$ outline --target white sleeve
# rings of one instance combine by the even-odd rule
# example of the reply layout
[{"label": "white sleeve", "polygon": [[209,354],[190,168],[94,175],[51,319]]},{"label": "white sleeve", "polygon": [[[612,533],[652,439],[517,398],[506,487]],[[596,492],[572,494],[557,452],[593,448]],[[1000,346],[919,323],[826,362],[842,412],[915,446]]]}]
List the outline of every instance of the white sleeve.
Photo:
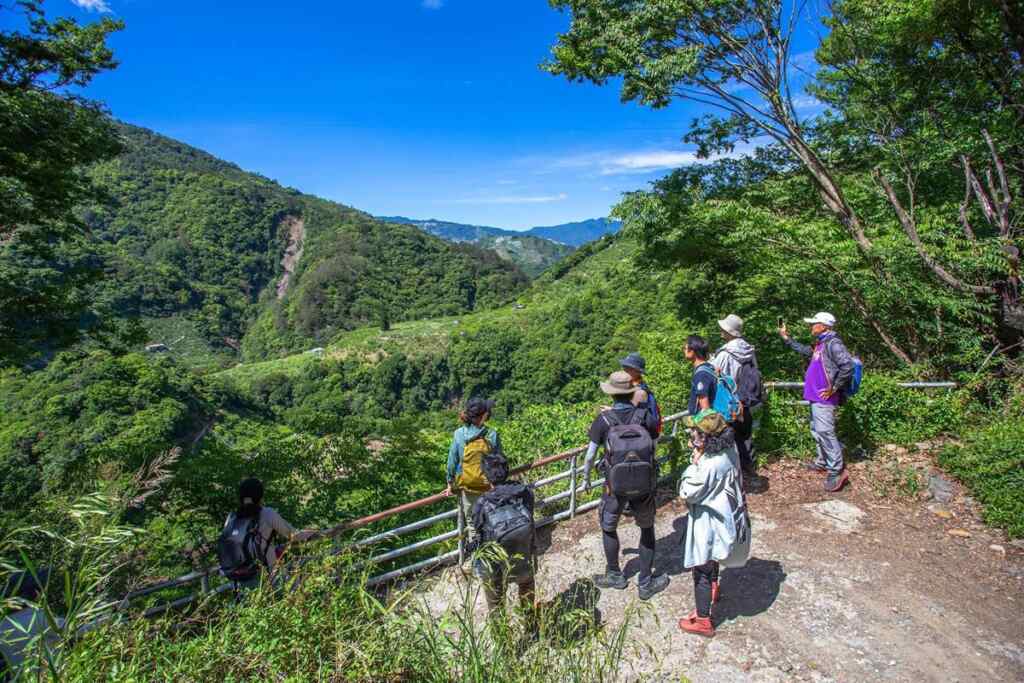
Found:
[{"label": "white sleeve", "polygon": [[273,531],[284,540],[290,540],[295,533],[295,529],[273,508],[263,508],[264,520]]},{"label": "white sleeve", "polygon": [[687,503],[698,504],[708,496],[712,489],[709,473],[698,465],[691,464],[684,472],[680,480],[679,489],[680,497],[684,498]]},{"label": "white sleeve", "polygon": [[717,351],[711,360],[711,363],[715,370],[725,374],[726,370],[728,355],[724,348]]},{"label": "white sleeve", "polygon": [[596,443],[591,441],[589,444],[584,463],[584,476],[585,480],[589,479],[590,474],[594,458],[600,446]]}]

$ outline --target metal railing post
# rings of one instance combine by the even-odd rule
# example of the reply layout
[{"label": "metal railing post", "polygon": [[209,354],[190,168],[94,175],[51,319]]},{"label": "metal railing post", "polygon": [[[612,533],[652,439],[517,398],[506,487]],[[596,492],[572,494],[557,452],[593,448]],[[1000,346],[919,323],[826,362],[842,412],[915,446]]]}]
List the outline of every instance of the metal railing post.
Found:
[{"label": "metal railing post", "polygon": [[462,503],[462,492],[456,493],[457,515],[458,545],[458,553],[459,565],[463,564],[465,555],[465,525],[466,523],[464,511],[464,507]]},{"label": "metal railing post", "polygon": [[577,483],[577,460],[578,456],[574,454],[570,459],[570,497],[569,508],[570,518],[574,517],[576,513]]},{"label": "metal railing post", "polygon": [[204,574],[201,579],[200,584],[200,588],[201,594],[205,594],[209,593],[210,587],[209,574]]}]

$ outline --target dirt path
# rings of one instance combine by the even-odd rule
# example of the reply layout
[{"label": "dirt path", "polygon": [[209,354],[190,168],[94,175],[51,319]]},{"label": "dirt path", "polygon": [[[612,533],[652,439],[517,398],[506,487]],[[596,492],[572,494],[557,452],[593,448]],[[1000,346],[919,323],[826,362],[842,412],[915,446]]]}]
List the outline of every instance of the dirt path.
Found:
[{"label": "dirt path", "polygon": [[[946,506],[882,497],[854,470],[853,485],[836,496],[823,493],[818,476],[802,472],[795,463],[783,462],[769,467],[770,491],[748,497],[753,516],[754,548],[748,567],[722,572],[722,600],[712,614],[719,633],[711,640],[679,633],[675,621],[693,609],[692,578],[682,565],[680,540],[686,534],[686,508],[666,491],[657,522],[657,568],[671,576],[672,584],[634,616],[630,626],[630,646],[621,671],[624,680],[705,681],[1024,681],[1024,551],[980,524],[961,492]],[[603,570],[603,555],[594,513],[553,528],[540,561],[538,585],[542,601],[564,593],[573,583]],[[602,623],[615,626],[636,601],[638,529],[628,524],[621,529],[625,571],[631,580],[627,591],[602,590],[597,603]],[[457,571],[452,568],[432,579],[425,599],[435,614],[451,608],[466,591]],[[483,616],[483,598],[477,595],[476,610]]]}]

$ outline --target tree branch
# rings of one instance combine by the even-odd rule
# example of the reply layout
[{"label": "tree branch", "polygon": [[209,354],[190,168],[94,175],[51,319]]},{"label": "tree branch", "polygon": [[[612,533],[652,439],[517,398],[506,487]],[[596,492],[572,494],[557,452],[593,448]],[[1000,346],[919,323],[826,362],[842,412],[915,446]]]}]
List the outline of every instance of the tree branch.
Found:
[{"label": "tree branch", "polygon": [[961,158],[965,169],[965,174],[982,208],[982,211],[988,223],[993,226],[997,226],[998,222],[995,208],[976,175],[967,156],[963,155]]},{"label": "tree branch", "polygon": [[965,186],[965,195],[960,207],[959,212],[961,224],[968,239],[973,242],[977,242],[976,236],[969,222],[967,211],[969,207],[971,195],[971,185],[967,173],[966,157],[962,157],[964,164]]},{"label": "tree branch", "polygon": [[873,173],[876,180],[882,187],[890,203],[893,207],[904,231],[922,260],[935,274],[941,280],[955,289],[981,295],[993,295],[997,293],[995,287],[973,285],[964,282],[949,272],[926,251],[917,231],[915,223],[899,200],[892,186],[879,170],[875,169]]},{"label": "tree branch", "polygon": [[1000,233],[1001,237],[1008,237],[1010,230],[1010,223],[1009,210],[1012,199],[1003,163],[992,139],[987,130],[983,129],[982,133],[986,141],[998,175],[1001,193],[997,194],[991,175],[991,170],[987,174],[993,200],[997,201],[997,209],[1000,226]]},{"label": "tree branch", "polygon": [[913,365],[914,361],[899,345],[893,337],[883,328],[871,311],[869,306],[858,289],[851,284],[844,273],[828,259],[822,257],[810,250],[802,249],[782,241],[769,238],[764,238],[766,242],[778,245],[782,248],[796,254],[812,258],[832,272],[850,294],[854,305],[863,317],[879,336],[890,351],[907,365]]}]

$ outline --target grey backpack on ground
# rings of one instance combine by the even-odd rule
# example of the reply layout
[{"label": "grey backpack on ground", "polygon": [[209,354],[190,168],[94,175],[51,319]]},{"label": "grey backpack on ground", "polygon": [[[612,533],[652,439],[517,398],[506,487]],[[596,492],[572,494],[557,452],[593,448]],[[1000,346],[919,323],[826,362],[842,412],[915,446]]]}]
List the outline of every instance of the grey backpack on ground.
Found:
[{"label": "grey backpack on ground", "polygon": [[604,469],[610,492],[616,496],[633,499],[645,497],[654,491],[656,483],[655,447],[653,439],[643,424],[645,409],[636,409],[624,418],[615,411],[606,411],[603,416],[609,427],[604,446]]},{"label": "grey backpack on ground", "polygon": [[259,528],[259,517],[251,518],[240,518],[232,513],[217,542],[217,552],[221,574],[232,581],[241,582],[254,578],[259,572],[260,565],[266,562],[264,554],[266,550]]},{"label": "grey backpack on ground", "polygon": [[481,499],[483,526],[482,541],[499,544],[509,557],[509,576],[513,578],[528,578],[532,573],[535,529],[533,515],[519,496],[511,491],[508,495],[496,496],[492,492]]}]

